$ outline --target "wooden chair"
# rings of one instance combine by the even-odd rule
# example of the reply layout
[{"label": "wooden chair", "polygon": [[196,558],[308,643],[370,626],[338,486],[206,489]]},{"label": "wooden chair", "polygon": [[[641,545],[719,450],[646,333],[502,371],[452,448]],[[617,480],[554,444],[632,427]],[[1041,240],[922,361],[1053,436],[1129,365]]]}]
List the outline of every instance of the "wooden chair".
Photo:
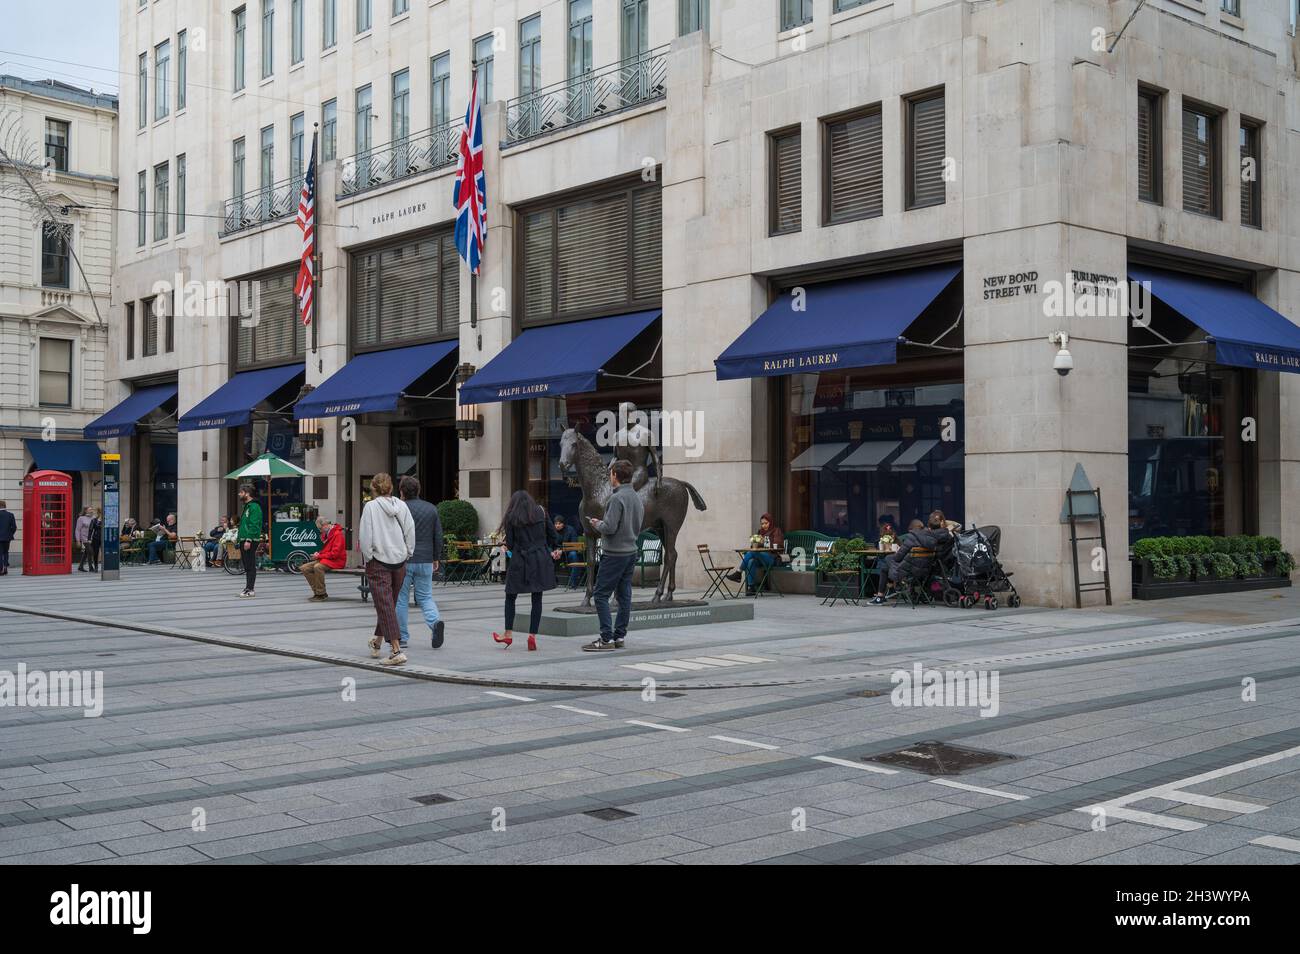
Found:
[{"label": "wooden chair", "polygon": [[733,591],[726,577],[727,573],[737,570],[735,565],[719,566],[714,563],[709,547],[705,544],[698,544],[697,548],[705,571],[712,579],[712,583],[702,598],[707,601],[713,593],[717,592],[725,599],[739,599],[739,591]]}]

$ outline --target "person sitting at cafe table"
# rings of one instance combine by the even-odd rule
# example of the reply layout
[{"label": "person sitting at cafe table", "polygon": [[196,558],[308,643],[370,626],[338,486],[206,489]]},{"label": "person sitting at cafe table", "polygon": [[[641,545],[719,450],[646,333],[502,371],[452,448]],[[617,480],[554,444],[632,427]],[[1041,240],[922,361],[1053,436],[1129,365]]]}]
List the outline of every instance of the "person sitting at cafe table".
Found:
[{"label": "person sitting at cafe table", "polygon": [[168,545],[176,542],[177,538],[175,513],[168,513],[165,523],[156,523],[150,528],[155,534],[155,538],[148,546],[148,557],[147,561],[149,564],[162,563],[162,554]]},{"label": "person sitting at cafe table", "polygon": [[559,539],[561,554],[561,561],[569,567],[569,577],[567,588],[571,590],[576,589],[581,572],[583,557],[582,552],[577,546],[564,546],[578,543],[580,538],[576,529],[567,524],[562,514],[557,513],[553,515],[553,527]]},{"label": "person sitting at cafe table", "polygon": [[[891,552],[897,550],[899,545],[896,531],[892,523],[888,522],[883,522],[880,526],[880,531],[881,535],[877,544],[877,550],[884,552]],[[916,524],[920,525],[920,521],[915,521]]]},{"label": "person sitting at cafe table", "polygon": [[205,554],[205,558],[208,565],[218,565],[220,561],[216,558],[220,548],[221,540],[229,528],[229,517],[223,515],[219,518],[219,523],[208,532],[209,539],[201,544]]},{"label": "person sitting at cafe table", "polygon": [[328,599],[324,576],[327,571],[343,569],[346,565],[347,554],[344,529],[323,516],[316,521],[320,533],[321,549],[310,557],[309,562],[303,564],[300,569],[302,575],[308,581],[313,593],[309,600],[315,602],[322,602]]},{"label": "person sitting at cafe table", "polygon": [[888,560],[886,589],[884,593],[879,593],[869,602],[873,605],[880,605],[897,593],[899,584],[906,580],[917,582],[925,581],[933,556],[920,556],[912,551],[928,551],[936,555],[942,554],[951,548],[953,540],[951,531],[947,528],[944,514],[938,509],[930,514],[926,525],[919,520],[911,521],[908,532],[902,537],[895,552]]},{"label": "person sitting at cafe table", "polygon": [[728,574],[728,578],[735,582],[739,582],[743,571],[746,581],[746,595],[753,596],[756,592],[757,581],[761,573],[771,568],[784,550],[784,538],[782,530],[777,526],[769,513],[765,513],[760,517],[758,529],[753,536],[758,539],[759,543],[751,543],[751,547],[760,548],[772,552],[759,552],[753,551],[744,553],[740,568]]}]

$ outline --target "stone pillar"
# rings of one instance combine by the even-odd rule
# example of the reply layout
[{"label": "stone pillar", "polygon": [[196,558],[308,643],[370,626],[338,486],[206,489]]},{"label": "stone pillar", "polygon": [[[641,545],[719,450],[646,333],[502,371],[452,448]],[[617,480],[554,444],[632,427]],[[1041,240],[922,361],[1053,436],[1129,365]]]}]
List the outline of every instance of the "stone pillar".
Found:
[{"label": "stone pillar", "polygon": [[[725,94],[736,102],[713,103],[707,34],[702,31],[674,41],[668,67],[667,154],[663,162],[663,409],[693,416],[700,422],[697,447],[668,446],[662,452],[666,475],[693,483],[709,508],[704,512],[689,508],[678,544],[678,589],[700,588],[708,583],[694,548],[706,542],[725,560],[749,535],[759,512],[768,508],[766,380],[717,381],[713,361],[751,322],[766,304],[762,284],[750,275],[751,153],[748,119],[749,83],[731,82]],[[706,170],[727,170],[728,174],[706,177]]]},{"label": "stone pillar", "polygon": [[[1025,602],[1050,606],[1074,606],[1073,571],[1068,528],[1059,519],[1075,465],[1081,462],[1093,486],[1101,488],[1108,533],[1107,552],[1115,601],[1129,599],[1131,579],[1127,558],[1127,316],[1068,317],[1045,314],[1046,282],[1062,282],[1068,294],[1070,268],[1125,278],[1127,252],[1122,237],[1078,227],[1052,224],[966,239],[964,251],[966,441],[966,520],[1002,527],[1002,560],[1016,573],[1014,581]],[[1021,278],[1016,296],[985,300],[985,279],[1037,271],[1036,280]],[[1056,349],[1047,339],[1055,331],[1067,331],[1075,369],[1064,378],[1052,370]],[[1079,546],[1080,576],[1085,581],[1101,578],[1090,566],[1096,542]],[[1102,594],[1085,594],[1085,606],[1104,602]],[[1096,523],[1081,525],[1080,535],[1096,536]]]}]

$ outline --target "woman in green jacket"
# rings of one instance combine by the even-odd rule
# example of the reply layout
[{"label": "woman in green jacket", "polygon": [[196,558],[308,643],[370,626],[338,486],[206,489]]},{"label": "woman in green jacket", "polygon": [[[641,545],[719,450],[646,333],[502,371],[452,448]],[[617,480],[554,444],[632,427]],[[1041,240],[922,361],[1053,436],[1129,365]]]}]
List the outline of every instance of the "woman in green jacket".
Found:
[{"label": "woman in green jacket", "polygon": [[251,598],[255,596],[254,590],[258,558],[258,547],[263,534],[263,515],[261,507],[254,498],[254,487],[246,482],[239,489],[238,498],[242,507],[239,519],[237,534],[238,545],[246,577],[246,585],[244,591],[240,594],[241,598]]}]

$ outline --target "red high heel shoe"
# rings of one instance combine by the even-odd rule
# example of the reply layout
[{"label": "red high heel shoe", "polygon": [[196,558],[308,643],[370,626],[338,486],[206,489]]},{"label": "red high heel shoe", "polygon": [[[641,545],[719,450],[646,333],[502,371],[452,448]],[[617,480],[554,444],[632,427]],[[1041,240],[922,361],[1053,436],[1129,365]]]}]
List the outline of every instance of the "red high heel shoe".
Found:
[{"label": "red high heel shoe", "polygon": [[504,648],[508,649],[513,643],[512,637],[508,636],[502,636],[493,631],[492,636],[495,642],[500,643],[504,643]]},{"label": "red high heel shoe", "polygon": [[527,641],[528,651],[536,651],[538,648],[535,635],[530,634]]}]

